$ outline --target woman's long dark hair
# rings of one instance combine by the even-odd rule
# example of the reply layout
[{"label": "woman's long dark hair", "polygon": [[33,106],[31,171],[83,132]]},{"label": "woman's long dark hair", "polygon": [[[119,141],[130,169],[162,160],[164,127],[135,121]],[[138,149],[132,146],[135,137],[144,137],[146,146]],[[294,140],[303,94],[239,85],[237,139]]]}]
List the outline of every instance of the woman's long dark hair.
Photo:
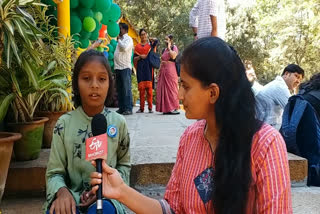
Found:
[{"label": "woman's long dark hair", "polygon": [[97,63],[101,63],[106,69],[108,73],[109,83],[109,87],[107,96],[105,102],[105,106],[109,106],[111,103],[113,98],[114,90],[114,83],[111,71],[111,68],[107,59],[104,54],[95,50],[87,50],[80,54],[80,55],[75,64],[73,71],[72,79],[73,99],[75,107],[81,106],[81,99],[79,91],[78,80],[80,71],[83,66],[87,63],[91,61],[97,61]]},{"label": "woman's long dark hair", "polygon": [[320,90],[320,73],[317,73],[313,75],[310,79],[310,80],[305,82],[300,85],[300,90],[302,90],[302,93],[306,93],[313,90]]},{"label": "woman's long dark hair", "polygon": [[244,214],[246,209],[249,189],[252,180],[251,167],[251,147],[253,136],[261,126],[261,122],[257,121],[255,117],[255,99],[251,90],[251,86],[246,77],[244,65],[234,49],[222,40],[216,37],[200,38],[183,51],[181,62],[187,73],[196,79],[202,82],[203,87],[209,86],[212,83],[216,83],[219,87],[220,91],[220,95],[215,105],[216,122],[220,131],[219,140],[214,157],[215,167],[214,183],[212,201],[214,208],[216,214]]}]

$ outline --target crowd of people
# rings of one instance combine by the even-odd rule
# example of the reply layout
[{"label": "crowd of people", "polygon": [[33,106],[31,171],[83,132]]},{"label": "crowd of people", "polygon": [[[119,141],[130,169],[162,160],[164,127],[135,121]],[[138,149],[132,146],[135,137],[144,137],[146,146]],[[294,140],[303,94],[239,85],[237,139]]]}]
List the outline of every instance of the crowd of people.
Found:
[{"label": "crowd of people", "polygon": [[[156,77],[150,54],[158,51],[158,39],[150,38],[146,29],[139,30],[140,42],[134,47],[132,38],[128,34],[128,24],[120,23],[120,32],[114,56],[115,82],[111,73],[110,65],[104,55],[94,50],[87,50],[80,55],[73,70],[72,85],[74,97],[75,110],[60,117],[55,127],[46,175],[47,189],[46,213],[95,213],[98,184],[103,186],[103,203],[104,213],[125,213],[124,204],[136,213],[170,214],[177,213],[237,213],[241,214],[248,213],[292,213],[291,189],[287,150],[312,160],[310,166],[310,185],[317,185],[320,166],[319,141],[306,143],[314,149],[311,157],[309,150],[301,140],[305,130],[314,122],[314,129],[309,129],[308,135],[315,129],[314,136],[319,138],[320,92],[320,74],[314,75],[310,80],[300,85],[306,72],[299,65],[290,64],[284,68],[282,74],[269,83],[263,86],[259,83],[252,64],[245,64],[240,58],[235,49],[224,41],[226,29],[224,0],[198,0],[190,12],[190,23],[195,41],[182,51],[178,60],[179,50],[172,35],[168,34],[164,39],[165,48],[161,51],[159,73]],[[152,199],[137,192],[129,186],[130,168],[130,140],[125,118],[120,115],[131,115],[133,107],[131,87],[132,61],[135,69],[140,97],[140,107],[136,113],[144,113],[146,95],[149,113],[153,113],[153,91],[156,79],[156,111],[165,114],[179,114],[179,99],[183,105],[186,118],[197,121],[187,128],[180,139],[176,162],[163,199],[159,200]],[[85,160],[85,140],[92,135],[91,121],[95,114],[104,114],[108,125],[116,132],[108,133],[108,157],[102,166],[102,173],[95,172],[95,162],[90,163]],[[298,126],[295,142],[287,141],[289,134],[287,127],[291,124],[282,117],[290,117],[294,109],[289,106],[304,103],[310,113],[301,115],[304,129]],[[115,112],[108,110],[107,107],[114,94],[113,87],[118,93],[119,109]],[[177,67],[177,60],[182,68],[179,74]],[[177,83],[180,75],[180,87]],[[309,121],[309,115],[314,119]]]}]

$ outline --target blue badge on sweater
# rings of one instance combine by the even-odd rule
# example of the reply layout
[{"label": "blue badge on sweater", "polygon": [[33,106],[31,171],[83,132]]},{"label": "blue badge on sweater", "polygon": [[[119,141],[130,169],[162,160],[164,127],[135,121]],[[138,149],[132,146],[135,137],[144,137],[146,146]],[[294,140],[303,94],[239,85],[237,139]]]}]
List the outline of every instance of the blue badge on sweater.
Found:
[{"label": "blue badge on sweater", "polygon": [[109,137],[114,138],[117,134],[117,128],[113,125],[109,125],[107,129],[107,133]]},{"label": "blue badge on sweater", "polygon": [[196,188],[203,202],[206,203],[212,199],[213,187],[214,187],[213,182],[214,169],[211,167],[206,169],[195,178],[194,181]]}]

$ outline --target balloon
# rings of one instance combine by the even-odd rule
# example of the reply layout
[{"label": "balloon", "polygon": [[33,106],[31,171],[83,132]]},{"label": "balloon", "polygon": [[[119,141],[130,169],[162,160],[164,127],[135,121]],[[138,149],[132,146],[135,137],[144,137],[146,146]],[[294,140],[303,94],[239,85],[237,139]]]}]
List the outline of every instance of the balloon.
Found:
[{"label": "balloon", "polygon": [[79,4],[79,0],[70,0],[70,8],[72,9],[77,8]]},{"label": "balloon", "polygon": [[105,32],[107,28],[107,26],[106,25],[102,25],[101,29],[99,31],[99,37],[101,38],[105,38]]},{"label": "balloon", "polygon": [[95,0],[80,0],[80,5],[85,8],[89,8],[88,9],[92,8],[95,4],[96,3]]},{"label": "balloon", "polygon": [[109,51],[107,52],[111,53],[114,53],[115,49],[114,48],[111,44],[106,45],[109,47]]},{"label": "balloon", "polygon": [[112,22],[108,24],[107,29],[108,35],[111,37],[117,37],[119,35],[120,31],[119,25],[115,22]]},{"label": "balloon", "polygon": [[99,37],[99,31],[96,31],[96,30],[92,32],[89,38],[89,40],[97,40]]},{"label": "balloon", "polygon": [[79,17],[77,16],[72,16],[71,15],[70,20],[71,34],[79,33],[80,32],[82,27],[82,23]]},{"label": "balloon", "polygon": [[96,23],[94,19],[91,17],[85,17],[83,21],[83,29],[89,32],[93,32],[94,31],[96,27]]},{"label": "balloon", "polygon": [[77,11],[81,20],[82,20],[86,17],[93,17],[93,11],[91,9],[85,8],[78,8],[78,11]]},{"label": "balloon", "polygon": [[81,39],[80,41],[81,45],[80,43],[80,48],[87,48],[88,47],[90,43],[88,39]]},{"label": "balloon", "polygon": [[109,60],[113,60],[114,58],[114,54],[112,53],[108,53],[108,58]]},{"label": "balloon", "polygon": [[116,49],[117,43],[117,41],[113,39],[110,41],[110,44],[114,47],[112,48]]},{"label": "balloon", "polygon": [[103,14],[101,12],[97,11],[98,12],[94,12],[94,17],[98,22],[102,22],[101,21],[103,17]]},{"label": "balloon", "polygon": [[106,58],[108,59],[108,53],[109,52],[105,51],[103,52]]},{"label": "balloon", "polygon": [[80,33],[80,36],[81,40],[88,39],[89,39],[89,38],[91,35],[91,33],[86,31],[87,30],[82,29]]},{"label": "balloon", "polygon": [[112,0],[96,0],[95,9],[96,9],[101,12],[105,10],[109,10],[110,6],[111,6]]},{"label": "balloon", "polygon": [[119,20],[121,16],[121,10],[119,6],[117,4],[113,3],[112,4],[109,10],[109,14],[110,20],[114,21],[115,22]]},{"label": "balloon", "polygon": [[114,66],[114,61],[113,60],[109,60],[110,67],[113,68]]},{"label": "balloon", "polygon": [[78,16],[78,14],[76,10],[71,10],[70,12],[70,16]]},{"label": "balloon", "polygon": [[97,46],[97,51],[101,52],[105,51],[103,50],[105,49],[99,46],[98,48]]},{"label": "balloon", "polygon": [[72,35],[72,40],[77,41],[81,40],[80,39],[80,36],[78,35]]}]

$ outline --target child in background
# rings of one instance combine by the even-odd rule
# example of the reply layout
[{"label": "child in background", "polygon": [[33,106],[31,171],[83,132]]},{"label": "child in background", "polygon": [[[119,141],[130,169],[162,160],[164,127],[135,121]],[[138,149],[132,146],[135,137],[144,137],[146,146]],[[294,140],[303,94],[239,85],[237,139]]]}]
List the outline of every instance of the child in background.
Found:
[{"label": "child in background", "polygon": [[[117,113],[109,110],[106,107],[112,98],[113,81],[109,64],[103,53],[93,50],[89,50],[82,53],[79,57],[75,65],[73,73],[72,82],[75,110],[65,114],[59,118],[54,129],[52,144],[46,175],[47,189],[47,199],[45,207],[48,213],[96,213],[96,204],[91,204],[96,201],[95,195],[89,193],[90,187],[90,175],[95,169],[89,162],[85,160],[85,139],[92,137],[91,124],[92,117],[97,114],[103,114],[106,118],[108,126],[112,128],[113,132],[108,131],[108,154],[106,163],[119,171],[124,182],[129,183],[129,177],[131,166],[129,148],[130,139],[125,119]],[[115,200],[109,200],[107,199],[103,201],[104,213],[126,213],[122,204]]]}]

